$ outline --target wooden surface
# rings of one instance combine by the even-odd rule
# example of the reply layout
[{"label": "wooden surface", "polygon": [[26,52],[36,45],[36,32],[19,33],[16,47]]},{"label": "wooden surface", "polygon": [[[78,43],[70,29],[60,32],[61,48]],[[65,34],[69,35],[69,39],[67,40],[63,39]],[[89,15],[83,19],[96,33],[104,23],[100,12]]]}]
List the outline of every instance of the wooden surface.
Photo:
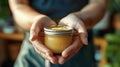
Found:
[{"label": "wooden surface", "polygon": [[16,33],[18,32],[9,34],[1,32],[0,33],[0,38],[4,39],[13,40],[22,41],[24,38],[24,33]]},{"label": "wooden surface", "polygon": [[[19,52],[21,45],[22,42],[24,38],[25,34],[22,32],[17,32],[17,31],[13,33],[10,34],[4,33],[0,31],[0,39],[2,43],[3,41],[2,45],[4,45],[3,48],[3,50],[1,50],[5,52],[2,52],[4,53],[0,52],[1,55],[0,56],[1,57],[0,59],[1,63],[5,63],[3,62],[7,60],[10,61],[8,60],[15,61],[19,53]],[[1,58],[5,58],[2,60],[1,59]],[[9,61],[8,63],[10,64]],[[1,42],[0,44],[1,46]]]},{"label": "wooden surface", "polygon": [[100,46],[101,49],[100,49],[102,57],[101,61],[100,62],[100,67],[104,67],[104,66],[107,62],[106,58],[103,57],[104,54],[108,43],[106,39],[102,37],[94,37],[94,42],[95,46]]}]

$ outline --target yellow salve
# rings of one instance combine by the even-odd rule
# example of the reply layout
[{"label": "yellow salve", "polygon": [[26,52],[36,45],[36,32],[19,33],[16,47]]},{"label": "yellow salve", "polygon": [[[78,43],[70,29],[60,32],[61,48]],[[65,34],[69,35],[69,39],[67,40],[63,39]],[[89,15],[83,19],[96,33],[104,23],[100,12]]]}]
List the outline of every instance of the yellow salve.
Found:
[{"label": "yellow salve", "polygon": [[[68,28],[64,26],[55,26],[57,27],[48,28],[44,30],[45,32],[45,45],[51,50],[55,53],[58,54],[60,53],[69,46],[72,42],[72,29],[70,28]],[[64,31],[63,32],[63,30],[64,30]]]},{"label": "yellow salve", "polygon": [[61,31],[72,29],[70,27],[64,26],[60,26],[56,27],[52,27],[51,30],[63,30]]}]

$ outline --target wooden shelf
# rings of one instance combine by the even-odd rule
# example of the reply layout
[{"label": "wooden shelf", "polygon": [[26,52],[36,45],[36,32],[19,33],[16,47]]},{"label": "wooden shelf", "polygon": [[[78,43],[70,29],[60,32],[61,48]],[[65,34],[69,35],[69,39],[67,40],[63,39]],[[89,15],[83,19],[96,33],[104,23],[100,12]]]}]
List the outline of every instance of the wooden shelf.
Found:
[{"label": "wooden shelf", "polygon": [[13,40],[22,41],[24,38],[24,33],[20,33],[16,32],[11,34],[7,34],[7,33],[0,32],[0,38],[9,40]]}]

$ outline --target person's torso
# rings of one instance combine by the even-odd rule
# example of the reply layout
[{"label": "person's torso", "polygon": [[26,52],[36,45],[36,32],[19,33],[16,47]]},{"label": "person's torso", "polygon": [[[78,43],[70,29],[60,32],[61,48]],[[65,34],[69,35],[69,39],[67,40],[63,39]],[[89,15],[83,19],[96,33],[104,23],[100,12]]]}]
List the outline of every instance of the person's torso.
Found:
[{"label": "person's torso", "polygon": [[87,4],[88,4],[88,0],[30,0],[30,4],[34,9],[43,14],[45,14],[51,17],[52,18],[59,18],[63,17],[72,12],[73,12],[77,11],[81,9]]}]

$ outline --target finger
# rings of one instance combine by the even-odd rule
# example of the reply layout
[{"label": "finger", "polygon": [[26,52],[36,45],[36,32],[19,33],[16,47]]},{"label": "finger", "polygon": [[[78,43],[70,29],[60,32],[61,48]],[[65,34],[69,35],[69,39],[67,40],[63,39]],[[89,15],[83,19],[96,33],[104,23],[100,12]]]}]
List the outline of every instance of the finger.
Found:
[{"label": "finger", "polygon": [[88,34],[86,33],[81,32],[81,33],[74,30],[74,34],[75,36],[79,36],[82,43],[82,44],[87,45],[88,45]]},{"label": "finger", "polygon": [[39,51],[41,51],[45,54],[49,56],[53,56],[53,52],[50,50],[44,45],[39,41],[34,41],[32,42],[33,46],[36,46],[37,47]]},{"label": "finger", "polygon": [[64,64],[65,60],[65,58],[59,55],[57,56],[56,56],[58,60],[59,65],[60,64]]},{"label": "finger", "polygon": [[48,22],[44,23],[44,27],[47,26],[56,26],[57,25],[53,20],[49,19],[51,21],[46,21]]},{"label": "finger", "polygon": [[79,35],[81,39],[83,44],[88,45],[88,37],[87,39],[88,35],[85,33],[80,33],[80,35]]},{"label": "finger", "polygon": [[[41,56],[50,61],[53,63],[57,63],[57,59],[52,55],[54,54],[50,54],[50,50],[49,52],[45,52],[39,48],[37,47],[39,46],[34,45],[34,46],[36,50]],[[46,50],[46,49],[45,48],[45,50]],[[52,52],[51,51],[51,53],[52,53]]]},{"label": "finger", "polygon": [[68,25],[66,24],[61,21],[57,24],[63,26]]},{"label": "finger", "polygon": [[67,20],[67,22],[60,21],[58,25],[64,26],[68,26],[72,28],[73,28],[72,23],[70,21],[69,24]]},{"label": "finger", "polygon": [[56,26],[57,25],[56,22],[52,21],[50,22],[50,26]]},{"label": "finger", "polygon": [[72,45],[71,45],[62,52],[62,57],[60,57],[58,62],[61,64],[62,64],[70,58],[77,52],[78,52],[83,45],[81,43],[79,39],[79,37],[76,37]]},{"label": "finger", "polygon": [[78,35],[76,38],[75,36],[73,43],[67,48],[62,52],[62,55],[63,57],[67,57],[73,53],[77,51],[78,48],[78,50],[83,46],[81,42],[81,40],[80,42]]},{"label": "finger", "polygon": [[[75,28],[78,32],[83,44],[87,45],[88,44],[88,40],[87,39],[88,35],[85,27],[83,23],[78,24],[80,23],[76,23],[75,26]],[[81,22],[82,22],[82,21],[81,20]]]},{"label": "finger", "polygon": [[57,62],[57,58],[53,56],[49,56],[45,54],[36,47],[34,45],[36,52],[37,50],[37,54],[38,53],[44,58],[50,61],[51,63],[56,64]]}]

